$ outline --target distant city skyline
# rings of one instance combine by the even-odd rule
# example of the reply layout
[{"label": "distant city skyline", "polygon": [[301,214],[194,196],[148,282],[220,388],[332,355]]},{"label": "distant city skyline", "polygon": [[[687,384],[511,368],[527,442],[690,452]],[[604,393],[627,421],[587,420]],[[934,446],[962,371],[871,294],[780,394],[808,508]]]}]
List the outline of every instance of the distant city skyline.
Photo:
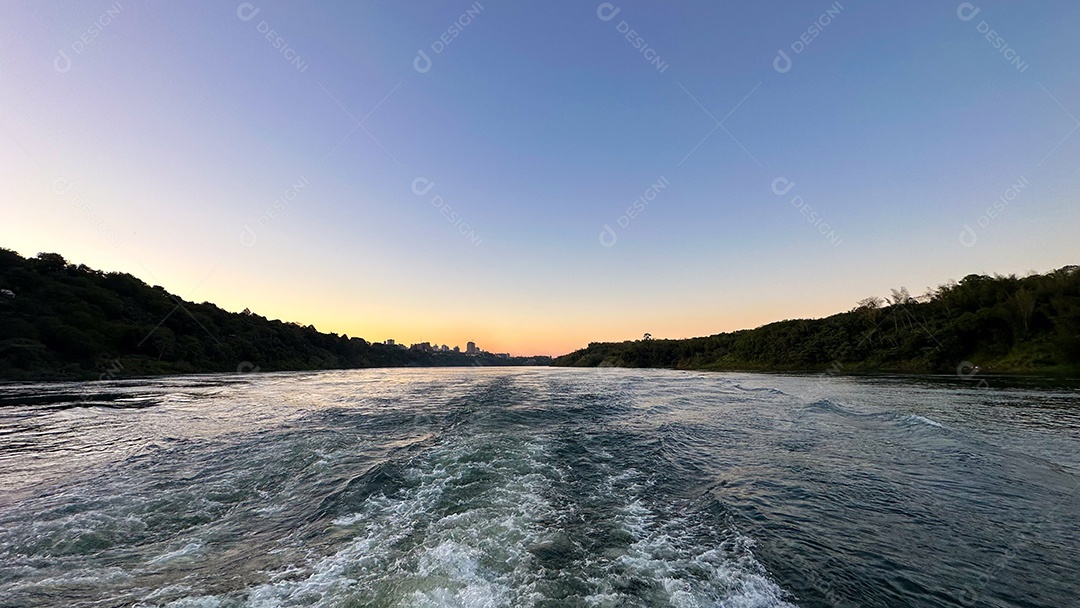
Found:
[{"label": "distant city skyline", "polygon": [[[461,353],[460,346],[456,345],[452,347],[446,344],[432,343],[428,341],[424,341],[411,344],[407,347],[403,344],[400,344],[393,338],[382,341],[383,344],[390,346],[397,346],[401,348],[407,348],[426,352]],[[492,355],[504,358],[508,358],[512,356],[532,356],[535,354],[525,353],[519,353],[499,352],[501,353],[490,352],[478,347],[475,342],[469,341],[463,354],[472,355]]]},{"label": "distant city skyline", "polygon": [[913,294],[967,274],[1043,272],[1080,261],[1077,163],[1080,159],[1079,4],[1060,1],[1032,4],[982,2],[678,4],[636,2],[292,4],[275,0],[230,3],[136,4],[107,2],[11,4],[0,22],[0,50],[7,60],[0,84],[0,162],[3,166],[1,245],[28,257],[47,251],[101,270],[127,272],[185,298],[379,342],[463,344],[471,340],[499,353],[559,355],[597,341],[692,337],[850,310],[860,299],[904,286]]}]

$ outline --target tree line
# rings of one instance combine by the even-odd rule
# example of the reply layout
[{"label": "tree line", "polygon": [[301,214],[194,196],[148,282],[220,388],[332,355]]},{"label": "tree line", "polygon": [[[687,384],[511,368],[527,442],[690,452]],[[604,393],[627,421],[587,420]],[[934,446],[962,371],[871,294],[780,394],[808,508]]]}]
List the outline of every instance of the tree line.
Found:
[{"label": "tree line", "polygon": [[588,347],[554,359],[557,366],[607,366],[729,370],[954,372],[975,366],[988,372],[1039,372],[1069,374],[1080,373],[1080,266],[1067,266],[1054,271],[1022,277],[973,274],[912,297],[906,288],[895,289],[886,297],[873,296],[858,302],[851,310],[820,319],[800,319],[775,322],[754,329],[722,333],[706,337],[673,340],[653,339],[648,333],[642,340],[613,343],[590,343]]},{"label": "tree line", "polygon": [[551,358],[500,358],[493,355],[470,356],[460,353],[432,353],[369,342],[361,338],[320,332],[314,326],[268,319],[252,312],[232,313],[207,302],[186,302],[159,286],[150,286],[130,274],[100,271],[70,263],[57,253],[42,253],[31,259],[0,247],[0,379],[71,379],[110,378],[179,373],[276,371],[375,367],[548,364]]}]

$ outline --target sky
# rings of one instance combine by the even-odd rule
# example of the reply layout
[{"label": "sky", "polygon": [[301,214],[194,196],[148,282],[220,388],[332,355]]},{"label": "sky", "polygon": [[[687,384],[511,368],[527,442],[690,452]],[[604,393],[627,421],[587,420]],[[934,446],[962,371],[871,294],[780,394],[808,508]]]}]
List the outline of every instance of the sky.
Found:
[{"label": "sky", "polygon": [[0,26],[0,246],[29,256],[48,251],[101,270],[127,272],[182,297],[372,340],[466,345],[515,354],[561,354],[597,341],[690,337],[849,310],[859,299],[905,285],[913,294],[972,273],[1025,274],[1080,263],[1080,120],[1080,4],[1072,2],[630,2],[259,2],[149,3],[96,1],[7,3]]}]

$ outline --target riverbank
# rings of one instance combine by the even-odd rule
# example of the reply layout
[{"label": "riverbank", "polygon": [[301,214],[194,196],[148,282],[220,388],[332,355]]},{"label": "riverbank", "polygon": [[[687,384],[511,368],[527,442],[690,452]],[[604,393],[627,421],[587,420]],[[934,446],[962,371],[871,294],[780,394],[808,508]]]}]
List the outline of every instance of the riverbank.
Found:
[{"label": "riverbank", "polygon": [[901,287],[886,298],[869,297],[859,302],[853,309],[823,318],[786,320],[751,329],[685,339],[652,339],[650,335],[634,341],[596,343],[555,359],[553,365],[576,367],[614,366],[619,367],[790,372],[795,371],[940,373],[969,373],[977,367],[981,372],[1080,375],[1080,267],[1068,266],[1041,275],[1035,274],[1025,277],[972,275],[914,297]]}]

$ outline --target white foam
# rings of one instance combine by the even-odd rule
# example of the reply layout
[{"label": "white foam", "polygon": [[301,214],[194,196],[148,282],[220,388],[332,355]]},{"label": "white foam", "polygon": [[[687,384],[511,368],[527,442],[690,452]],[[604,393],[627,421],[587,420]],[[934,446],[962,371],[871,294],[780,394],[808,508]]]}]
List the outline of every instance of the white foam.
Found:
[{"label": "white foam", "polygon": [[144,602],[155,600],[162,597],[172,595],[189,592],[192,588],[188,585],[178,584],[170,585],[156,589],[149,594],[143,597],[141,601]]},{"label": "white foam", "polygon": [[[353,537],[331,554],[293,563],[275,573],[268,573],[270,581],[246,590],[245,604],[252,607],[366,605],[479,608],[530,607],[546,599],[538,589],[544,584],[555,584],[545,566],[532,551],[566,541],[566,531],[552,522],[578,522],[575,501],[561,510],[549,500],[562,477],[540,440],[501,436],[476,436],[443,443],[422,454],[405,473],[400,487],[387,495],[379,493],[368,496],[355,512],[337,517],[332,524]],[[783,592],[768,576],[749,551],[749,541],[730,534],[723,548],[702,542],[717,535],[703,534],[698,523],[674,509],[658,514],[648,499],[653,489],[646,477],[632,469],[614,472],[595,491],[621,501],[611,520],[629,543],[565,566],[569,575],[582,577],[587,586],[582,599],[592,606],[618,606],[643,600],[619,586],[629,578],[646,585],[651,603],[686,608],[698,606],[755,607],[784,607]],[[225,597],[192,597],[190,606],[213,606]]]},{"label": "white foam", "polygon": [[422,607],[459,606],[463,608],[491,608],[510,605],[511,588],[497,574],[486,571],[480,563],[483,556],[477,548],[453,541],[445,541],[423,553],[419,560],[418,574],[436,582],[435,587],[414,590],[404,598],[404,605]]},{"label": "white foam", "polygon": [[[335,527],[355,528],[356,536],[332,555],[320,558],[268,583],[249,590],[246,605],[259,608],[300,604],[315,606],[337,605],[346,597],[366,603],[376,596],[392,605],[486,607],[529,605],[532,601],[529,547],[542,539],[535,518],[551,509],[541,494],[547,477],[538,471],[546,467],[543,446],[479,437],[435,449],[405,473],[405,487],[389,496],[378,494],[369,496],[357,512],[334,519]],[[446,500],[461,501],[461,496],[447,497],[448,491],[466,495],[467,508],[433,520]],[[468,493],[489,483],[473,498]]]},{"label": "white foam", "polygon": [[943,425],[933,420],[920,415],[914,414],[909,414],[904,418],[912,422],[916,422],[940,428],[945,428]]},{"label": "white foam", "polygon": [[114,584],[121,581],[127,581],[133,578],[132,574],[119,567],[109,567],[97,569],[82,569],[31,581],[19,581],[9,586],[9,590],[20,590],[44,588],[92,586],[106,584]]},{"label": "white foam", "polygon": [[[640,492],[647,492],[649,484],[639,480],[629,483],[628,499],[615,520],[622,530],[634,539],[625,552],[600,568],[600,572],[592,576],[590,581],[597,589],[586,598],[593,606],[619,606],[633,599],[620,592],[612,582],[628,577],[660,588],[664,597],[652,599],[676,607],[720,606],[736,608],[792,607],[784,599],[785,593],[766,573],[750,552],[751,541],[732,530],[728,530],[728,539],[719,546],[701,546],[702,540],[710,535],[700,533],[700,525],[689,515],[677,515],[661,518],[649,508]],[[633,476],[625,472],[609,481],[615,485],[633,480]]]},{"label": "white foam", "polygon": [[196,596],[194,597],[182,598],[171,602],[165,605],[168,608],[219,608],[222,604],[222,600],[214,596]]},{"label": "white foam", "polygon": [[199,541],[189,543],[180,549],[169,552],[167,552],[152,559],[147,562],[152,565],[162,565],[179,560],[190,559],[202,554],[205,546]]}]

